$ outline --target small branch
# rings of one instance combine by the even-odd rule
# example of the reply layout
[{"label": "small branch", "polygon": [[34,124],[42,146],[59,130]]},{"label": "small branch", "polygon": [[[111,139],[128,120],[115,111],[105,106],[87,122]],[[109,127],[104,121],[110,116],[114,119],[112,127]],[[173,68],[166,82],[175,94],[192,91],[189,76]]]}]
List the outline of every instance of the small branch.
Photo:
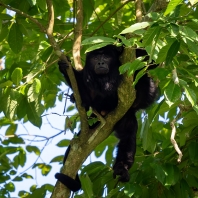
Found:
[{"label": "small branch", "polygon": [[53,5],[51,0],[46,0],[48,12],[48,23],[47,34],[52,36],[53,32],[54,22],[54,10]]},{"label": "small branch", "polygon": [[130,2],[134,1],[136,0],[129,0],[124,3],[119,7],[105,19],[95,30],[90,36],[91,38],[105,23],[115,14],[123,7]]},{"label": "small branch", "polygon": [[179,156],[177,161],[180,163],[183,155],[181,151],[178,146],[177,142],[175,140],[176,131],[175,122],[177,120],[174,119],[170,124],[172,129],[171,138],[170,137],[171,142],[173,145],[175,149]]},{"label": "small branch", "polygon": [[82,0],[78,0],[76,1],[77,3],[77,10],[76,14],[77,12],[76,18],[77,22],[75,27],[74,30],[75,37],[74,37],[73,54],[74,61],[75,67],[76,70],[79,71],[83,69],[81,61],[80,53],[81,45],[82,32],[83,20],[83,11]]},{"label": "small branch", "polygon": [[1,1],[0,2],[0,6],[2,6],[17,13],[18,14],[23,16],[27,18],[34,23],[40,28],[41,32],[44,32],[45,34],[46,30],[43,26],[38,20],[23,12],[17,9],[5,4]]},{"label": "small branch", "polygon": [[[72,49],[74,61],[75,67],[76,70],[79,71],[83,69],[81,61],[80,51],[81,49],[82,28],[83,24],[83,9],[82,0],[77,0],[76,3],[76,18],[77,22],[74,29],[74,42],[73,49]],[[84,135],[84,133],[89,131],[89,128],[87,120],[87,115],[85,110],[81,105],[81,101],[80,94],[76,94],[74,89],[74,96],[77,102],[78,101],[79,101],[80,107],[78,107],[80,117],[81,125],[81,131],[82,131],[81,135]],[[73,86],[72,87],[73,89]]]},{"label": "small branch", "polygon": [[179,84],[179,80],[176,69],[175,67],[172,71],[172,77],[175,84]]},{"label": "small branch", "polygon": [[136,10],[136,21],[138,22],[142,22],[142,0],[135,0]]}]

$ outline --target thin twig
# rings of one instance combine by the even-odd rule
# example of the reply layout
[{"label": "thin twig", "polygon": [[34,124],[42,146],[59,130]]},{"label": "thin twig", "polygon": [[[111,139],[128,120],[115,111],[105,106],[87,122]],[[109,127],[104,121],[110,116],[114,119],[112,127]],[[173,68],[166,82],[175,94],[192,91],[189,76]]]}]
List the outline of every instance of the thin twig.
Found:
[{"label": "thin twig", "polygon": [[179,148],[177,143],[175,139],[176,131],[175,122],[177,121],[174,119],[170,124],[172,129],[171,138],[170,137],[171,142],[173,145],[175,149],[179,156],[177,161],[180,163],[183,155],[180,149]]},{"label": "thin twig", "polygon": [[106,23],[110,18],[111,20],[111,17],[117,13],[120,9],[130,2],[134,1],[136,0],[129,0],[124,3],[113,12],[100,24],[90,36],[91,37]]},{"label": "thin twig", "polygon": [[5,4],[1,1],[0,2],[0,6],[2,6],[17,13],[18,14],[19,14],[27,18],[34,23],[40,28],[41,32],[44,32],[45,34],[46,30],[43,26],[38,20],[23,12],[17,9]]}]

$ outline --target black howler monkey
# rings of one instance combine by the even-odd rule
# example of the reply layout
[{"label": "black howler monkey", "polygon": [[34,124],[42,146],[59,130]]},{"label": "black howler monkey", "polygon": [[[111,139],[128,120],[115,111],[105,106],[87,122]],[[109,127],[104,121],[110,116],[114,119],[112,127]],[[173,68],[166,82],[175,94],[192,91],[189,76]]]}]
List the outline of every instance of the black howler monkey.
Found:
[{"label": "black howler monkey", "polygon": [[[118,97],[117,90],[122,78],[119,72],[119,67],[121,64],[119,58],[122,50],[113,45],[109,45],[102,48],[89,52],[86,57],[85,68],[79,72],[75,70],[74,71],[83,105],[87,111],[91,107],[102,115],[115,109],[118,103]],[[155,101],[157,93],[157,89],[152,79],[146,74],[141,77],[135,87],[136,91],[136,98],[132,106],[120,120],[115,124],[114,128],[116,135],[120,140],[117,147],[117,154],[113,168],[114,171],[113,176],[120,175],[119,180],[122,182],[127,182],[130,178],[128,170],[130,169],[133,163],[136,150],[136,135],[138,127],[135,113],[140,109],[144,109],[150,106]],[[70,190],[75,191],[79,190],[81,187],[79,179],[77,175],[75,180],[61,173],[57,173],[55,177],[70,189]],[[65,63],[60,61],[58,64],[61,72],[64,76],[70,87],[72,87],[65,69],[69,66]],[[145,51],[137,49],[136,54],[137,57],[145,55]],[[69,152],[67,149],[64,160],[65,161]]]}]

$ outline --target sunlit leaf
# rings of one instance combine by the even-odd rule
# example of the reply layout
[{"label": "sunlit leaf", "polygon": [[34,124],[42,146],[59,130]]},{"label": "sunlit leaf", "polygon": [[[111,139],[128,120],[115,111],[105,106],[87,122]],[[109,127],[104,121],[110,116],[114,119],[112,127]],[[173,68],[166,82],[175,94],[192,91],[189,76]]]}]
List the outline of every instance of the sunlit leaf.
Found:
[{"label": "sunlit leaf", "polygon": [[17,85],[19,85],[20,81],[22,80],[23,74],[22,73],[22,69],[20,68],[15,68],[11,76],[12,81]]},{"label": "sunlit leaf", "polygon": [[164,15],[167,15],[175,9],[177,5],[178,6],[182,1],[183,0],[171,0],[168,5],[165,12],[164,11]]},{"label": "sunlit leaf", "polygon": [[138,23],[134,24],[131,26],[123,30],[120,34],[132,33],[133,32],[140,29],[143,29],[153,24],[152,22],[140,22],[142,23]]}]

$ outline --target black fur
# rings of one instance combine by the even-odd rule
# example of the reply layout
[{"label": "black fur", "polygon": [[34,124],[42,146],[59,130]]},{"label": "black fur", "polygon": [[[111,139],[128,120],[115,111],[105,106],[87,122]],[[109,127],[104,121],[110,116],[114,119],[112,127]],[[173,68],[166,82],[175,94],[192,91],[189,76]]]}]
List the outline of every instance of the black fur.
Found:
[{"label": "black fur", "polygon": [[[110,45],[91,52],[87,54],[85,66],[83,70],[78,73],[75,69],[74,71],[78,86],[82,101],[82,105],[88,110],[90,106],[102,115],[104,115],[109,112],[115,109],[118,103],[118,99],[117,90],[120,83],[122,79],[122,75],[119,74],[119,67],[121,64],[119,60],[121,53],[115,46]],[[137,120],[135,114],[139,109],[144,109],[148,107],[155,101],[157,93],[157,89],[152,79],[146,74],[138,81],[135,87],[136,91],[136,98],[132,106],[122,118],[122,119],[115,124],[114,128],[116,135],[120,140],[118,145],[118,149],[116,159],[113,167],[114,173],[114,179],[118,174],[120,182],[125,182],[129,181],[130,177],[128,171],[131,167],[133,163],[136,150],[136,133],[138,128],[137,124]],[[74,180],[63,174],[58,173],[58,176],[55,177],[73,191],[80,190],[79,180],[77,176],[75,181]],[[59,68],[61,72],[64,76],[70,87],[71,85],[68,76],[66,72],[67,64],[63,62],[59,62]],[[144,50],[137,50],[136,55],[137,57],[146,55]],[[65,161],[69,152],[69,150],[66,154]]]},{"label": "black fur", "polygon": [[[75,192],[79,190],[81,187],[81,185],[78,174],[76,176],[75,180],[68,176],[61,173],[56,173],[55,176],[56,180],[57,179],[71,190]],[[63,163],[64,164],[68,155],[70,151],[70,146],[69,146],[66,151],[65,154],[64,158]]]}]

